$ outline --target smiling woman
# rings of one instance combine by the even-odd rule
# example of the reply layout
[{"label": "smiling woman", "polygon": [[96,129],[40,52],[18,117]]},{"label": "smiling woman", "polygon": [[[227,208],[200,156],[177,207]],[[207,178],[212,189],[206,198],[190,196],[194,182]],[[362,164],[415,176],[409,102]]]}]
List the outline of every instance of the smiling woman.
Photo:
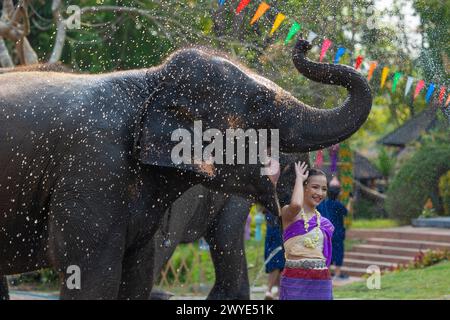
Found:
[{"label": "smiling woman", "polygon": [[316,208],[325,197],[327,190],[327,180],[325,174],[321,170],[315,169],[307,170],[306,163],[295,163],[296,180],[290,203],[281,208],[281,215],[283,226],[283,236],[286,260],[285,267],[282,273],[280,284],[280,300],[332,300],[332,283],[328,267],[331,261],[331,239],[334,228],[330,221],[322,217]]}]

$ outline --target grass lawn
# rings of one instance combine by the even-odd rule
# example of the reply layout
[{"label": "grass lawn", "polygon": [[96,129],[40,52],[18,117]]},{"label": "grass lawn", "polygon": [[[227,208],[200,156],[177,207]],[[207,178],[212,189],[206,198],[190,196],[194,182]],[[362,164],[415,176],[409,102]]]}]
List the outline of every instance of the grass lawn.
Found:
[{"label": "grass lawn", "polygon": [[381,276],[381,289],[377,290],[369,290],[366,285],[366,281],[359,282],[335,288],[334,291],[334,299],[361,299],[365,300],[372,299],[450,299],[450,261],[446,261],[427,268],[393,272]]},{"label": "grass lawn", "polygon": [[396,227],[400,225],[394,220],[388,219],[356,219],[352,221],[351,229],[370,229],[387,228]]}]

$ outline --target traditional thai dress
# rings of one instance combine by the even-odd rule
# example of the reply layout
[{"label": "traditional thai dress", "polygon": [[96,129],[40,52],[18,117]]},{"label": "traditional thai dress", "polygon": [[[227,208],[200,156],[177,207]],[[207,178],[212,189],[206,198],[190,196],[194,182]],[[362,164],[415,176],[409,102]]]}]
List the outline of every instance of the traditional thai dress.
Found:
[{"label": "traditional thai dress", "polygon": [[281,274],[280,289],[280,300],[329,300],[333,299],[332,288],[332,282],[329,269],[332,256],[332,236],[334,228],[330,221],[322,216],[320,219],[320,226],[319,239],[314,249],[305,245],[305,238],[313,239],[318,236],[316,232],[317,224],[317,216],[315,215],[307,222],[309,223],[308,230],[305,230],[304,223],[302,219],[295,221],[286,228],[283,233],[283,237],[286,261],[285,268]]}]

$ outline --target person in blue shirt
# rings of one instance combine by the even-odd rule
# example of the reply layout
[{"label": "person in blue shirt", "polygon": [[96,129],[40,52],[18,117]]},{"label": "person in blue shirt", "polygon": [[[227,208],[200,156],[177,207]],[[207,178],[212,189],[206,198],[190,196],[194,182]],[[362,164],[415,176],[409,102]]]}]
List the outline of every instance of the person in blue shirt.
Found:
[{"label": "person in blue shirt", "polygon": [[268,285],[265,297],[266,300],[270,300],[275,299],[276,293],[274,294],[272,289],[279,288],[281,271],[284,269],[285,261],[281,227],[279,217],[266,210],[265,214],[267,230],[266,231],[264,257],[267,262],[265,270],[268,275]]},{"label": "person in blue shirt", "polygon": [[335,271],[334,273],[335,279],[343,279],[349,277],[340,271],[343,264],[344,254],[344,249],[345,231],[344,218],[347,214],[347,209],[338,199],[341,190],[339,181],[335,178],[333,178],[328,189],[328,198],[320,203],[317,208],[321,215],[331,221],[335,228],[332,240],[332,262],[335,266]]}]

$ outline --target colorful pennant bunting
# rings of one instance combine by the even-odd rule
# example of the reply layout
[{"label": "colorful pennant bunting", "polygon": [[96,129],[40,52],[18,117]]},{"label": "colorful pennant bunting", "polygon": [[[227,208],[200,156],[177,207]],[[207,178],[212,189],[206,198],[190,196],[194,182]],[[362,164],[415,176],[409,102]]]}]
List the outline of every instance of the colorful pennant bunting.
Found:
[{"label": "colorful pennant bunting", "polygon": [[275,21],[270,32],[271,37],[274,33],[279,27],[284,20],[285,20],[286,16],[284,14],[280,13],[278,13],[276,17]]},{"label": "colorful pennant bunting", "polygon": [[[267,11],[271,6],[264,1],[259,4],[259,6],[251,20],[250,24],[252,25],[260,19]],[[301,26],[298,22],[294,21],[284,41],[286,46],[301,29]],[[276,17],[270,32],[270,37],[274,34],[287,17],[282,13],[279,12]],[[322,44],[319,61],[322,62],[328,50],[333,44],[330,39],[325,39]],[[390,69],[388,66],[384,66],[382,70],[380,84],[381,89],[385,86]],[[425,102],[429,103],[435,90],[438,85],[430,82],[425,98]],[[340,46],[337,50],[332,63],[338,63],[347,50],[345,47]],[[403,76],[401,72],[395,72],[393,79],[391,91],[394,93],[398,85],[399,79]],[[413,100],[417,98],[421,91],[426,85],[424,80],[420,80],[417,84],[413,96]],[[240,0],[235,12],[238,14],[250,4],[251,0]],[[370,64],[367,76],[369,82],[373,76],[373,74],[378,65],[377,61],[374,61]],[[414,78],[408,75],[404,94],[406,98],[413,84]],[[358,55],[355,61],[355,69],[359,70],[365,58],[361,55]],[[441,85],[438,99],[440,104],[443,102],[446,91],[446,87]],[[315,32],[309,30],[307,39],[311,44],[318,36]],[[225,4],[225,0],[218,0],[219,6],[223,6]],[[448,105],[450,98],[450,94],[447,98],[445,105]]]},{"label": "colorful pennant bunting", "polygon": [[377,62],[375,61],[373,61],[370,65],[368,72],[367,79],[369,81],[370,81],[373,75],[373,73],[377,66]]},{"label": "colorful pennant bunting", "polygon": [[321,52],[319,60],[321,63],[327,51],[331,46],[332,45],[332,41],[328,39],[325,39],[323,42],[321,50]]},{"label": "colorful pennant bunting", "polygon": [[443,101],[446,89],[445,86],[441,86],[439,95],[438,99],[439,103],[442,103]]},{"label": "colorful pennant bunting", "polygon": [[346,50],[343,46],[339,47],[335,55],[335,57],[333,63],[337,64],[338,63],[339,63],[340,58],[344,55]]},{"label": "colorful pennant bunting", "polygon": [[315,32],[311,31],[310,31],[308,35],[307,41],[310,43],[312,43],[312,42],[317,36],[317,34]]},{"label": "colorful pennant bunting", "polygon": [[386,79],[389,73],[390,68],[386,66],[385,66],[382,71],[381,80],[381,82],[380,87],[383,88],[385,84]]},{"label": "colorful pennant bunting", "polygon": [[420,91],[424,88],[425,84],[424,80],[420,80],[417,84],[415,90],[413,98],[414,101],[418,95],[419,95]]},{"label": "colorful pennant bunting", "polygon": [[236,14],[238,14],[249,4],[251,0],[241,0],[236,9]]},{"label": "colorful pennant bunting", "polygon": [[270,7],[266,2],[262,2],[259,6],[252,19],[250,23],[252,25],[260,18],[264,15],[264,14]]},{"label": "colorful pennant bunting", "polygon": [[392,92],[393,94],[396,90],[396,89],[398,82],[402,75],[400,72],[396,72],[394,75],[393,80],[392,88]]},{"label": "colorful pennant bunting", "polygon": [[408,94],[412,85],[414,78],[410,76],[409,76],[407,80],[407,83],[406,83],[404,96],[406,97]]},{"label": "colorful pennant bunting", "polygon": [[435,87],[434,83],[430,83],[430,84],[427,91],[425,100],[427,104],[430,100],[433,93],[435,89]]},{"label": "colorful pennant bunting", "polygon": [[294,22],[289,31],[287,36],[285,40],[285,45],[287,45],[290,41],[301,29],[301,25],[299,23],[295,22]]},{"label": "colorful pennant bunting", "polygon": [[363,56],[359,55],[358,56],[356,59],[355,65],[355,69],[358,70],[360,67],[364,59]]}]

